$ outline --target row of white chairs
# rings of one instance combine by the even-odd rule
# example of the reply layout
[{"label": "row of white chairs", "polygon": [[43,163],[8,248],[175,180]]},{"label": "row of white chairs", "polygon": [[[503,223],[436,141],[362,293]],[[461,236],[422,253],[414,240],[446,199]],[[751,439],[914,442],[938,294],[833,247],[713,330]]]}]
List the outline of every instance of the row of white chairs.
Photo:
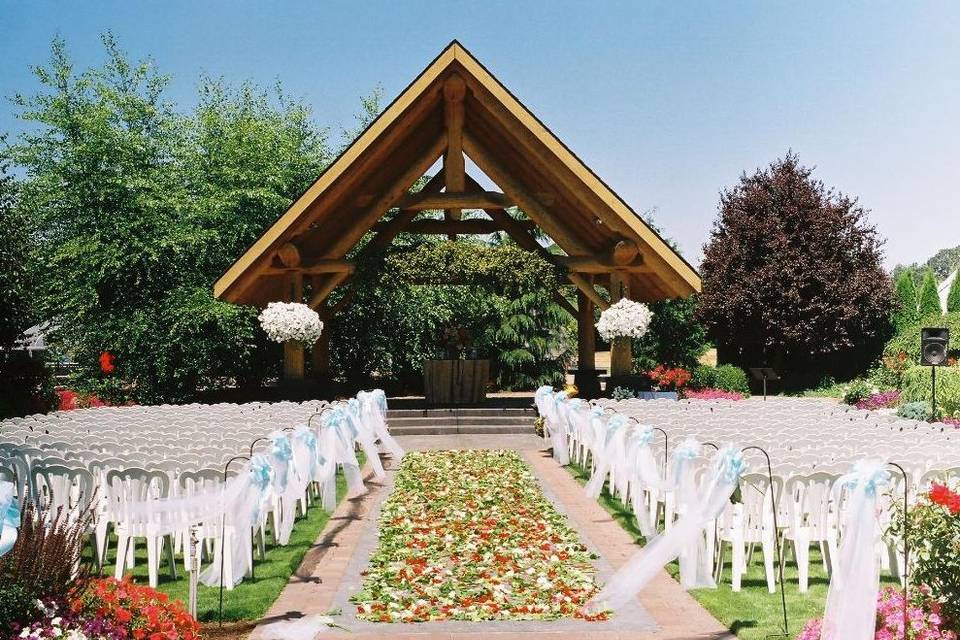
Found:
[{"label": "row of white chairs", "polygon": [[[731,554],[731,585],[738,591],[755,549],[763,554],[768,589],[775,590],[775,543],[792,554],[798,567],[800,592],[808,590],[810,547],[819,546],[824,569],[831,574],[842,532],[843,490],[836,482],[858,460],[871,457],[898,463],[907,471],[907,486],[911,499],[934,480],[960,479],[960,433],[951,428],[925,425],[806,399],[764,402],[635,400],[582,402],[551,393],[538,394],[538,408],[548,424],[545,434],[560,462],[573,461],[602,476],[593,483],[607,482],[612,493],[632,508],[641,527],[669,529],[684,507],[670,488],[674,466],[671,454],[689,437],[718,447],[731,442],[761,448],[770,455],[773,486],[768,475],[766,455],[752,448],[744,452],[750,471],[741,481],[741,503],[730,504],[704,532],[704,543],[714,561],[714,574],[719,581],[727,549]],[[881,501],[877,548],[883,567],[903,580],[902,542],[881,536],[891,518],[894,504],[903,500],[904,481],[898,469],[891,466],[890,484]],[[707,444],[693,464],[698,481],[706,481],[711,447]],[[637,439],[647,439],[653,456],[638,456]],[[653,465],[656,482],[638,464]],[[774,527],[774,503],[778,527]]]}]

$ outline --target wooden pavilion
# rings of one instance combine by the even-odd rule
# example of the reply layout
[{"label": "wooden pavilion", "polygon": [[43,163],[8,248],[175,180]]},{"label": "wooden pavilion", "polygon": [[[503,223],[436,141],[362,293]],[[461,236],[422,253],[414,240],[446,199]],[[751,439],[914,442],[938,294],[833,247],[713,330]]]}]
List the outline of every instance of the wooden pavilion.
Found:
[{"label": "wooden pavilion", "polygon": [[[459,43],[454,41],[422,72],[214,284],[214,296],[230,302],[263,306],[274,300],[306,301],[328,324],[350,301],[355,264],[345,258],[367,233],[375,234],[362,251],[381,250],[401,232],[456,236],[504,231],[521,246],[562,267],[578,295],[576,308],[557,292],[558,301],[579,320],[579,369],[595,370],[594,305],[605,309],[609,304],[596,287],[607,288],[613,301],[626,297],[643,302],[684,296],[701,290],[699,274]],[[511,217],[504,209],[515,205],[561,249],[564,255],[553,255],[531,235],[531,226]],[[303,348],[285,347],[285,369],[287,377],[303,377]],[[328,372],[328,330],[312,350],[314,373]],[[466,169],[467,156],[501,191],[487,191]],[[417,193],[409,191],[442,157],[442,166]],[[327,300],[338,287],[349,287],[334,305]],[[442,220],[422,218],[423,211],[445,211]],[[463,210],[483,211],[483,218],[462,219]],[[619,348],[613,359],[629,362],[630,354]]]}]

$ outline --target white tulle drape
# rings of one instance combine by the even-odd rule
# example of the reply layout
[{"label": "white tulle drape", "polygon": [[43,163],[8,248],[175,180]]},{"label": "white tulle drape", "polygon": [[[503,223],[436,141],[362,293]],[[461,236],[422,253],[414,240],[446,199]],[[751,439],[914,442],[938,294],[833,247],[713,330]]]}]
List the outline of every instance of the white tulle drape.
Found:
[{"label": "white tulle drape", "polygon": [[16,541],[20,524],[20,514],[18,502],[14,494],[15,488],[12,482],[2,481],[0,485],[0,556],[4,555],[12,549]]},{"label": "white tulle drape", "polygon": [[739,448],[729,444],[714,456],[712,476],[701,490],[697,491],[691,462],[700,454],[700,445],[690,438],[678,446],[673,455],[674,471],[672,485],[679,493],[682,514],[669,531],[654,537],[619,570],[604,587],[584,608],[592,613],[609,609],[616,610],[632,599],[666,564],[679,557],[681,561],[681,582],[685,588],[714,585],[706,558],[702,557],[700,544],[706,525],[721,513],[737,486],[740,477],[746,468]]},{"label": "white tulle drape", "polygon": [[879,588],[880,568],[875,550],[879,532],[877,521],[877,489],[889,484],[889,474],[881,460],[862,460],[856,463],[852,472],[840,478],[835,486],[835,500],[840,503],[840,492],[846,492],[841,529],[842,536],[838,555],[831,578],[821,632],[821,640],[873,640],[875,633],[877,600]]}]

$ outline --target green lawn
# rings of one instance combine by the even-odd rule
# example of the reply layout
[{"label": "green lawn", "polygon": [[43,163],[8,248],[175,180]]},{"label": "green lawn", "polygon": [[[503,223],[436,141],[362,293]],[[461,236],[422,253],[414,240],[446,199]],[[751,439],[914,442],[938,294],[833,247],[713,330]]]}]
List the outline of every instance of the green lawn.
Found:
[{"label": "green lawn", "polygon": [[[261,619],[280,593],[329,520],[329,515],[322,509],[318,501],[313,503],[306,516],[297,521],[288,545],[283,547],[270,545],[268,540],[265,560],[260,560],[255,556],[254,579],[247,578],[231,591],[224,590],[223,619],[227,621],[249,621]],[[183,570],[182,558],[177,557],[178,580],[171,579],[166,561],[161,559],[158,588],[172,598],[186,602],[188,598],[188,576]],[[198,621],[216,621],[218,616],[219,588],[200,584],[198,590]],[[147,584],[146,549],[141,539],[137,548],[136,566],[131,575],[141,584]],[[104,574],[112,576],[116,555],[116,538],[112,539]],[[343,477],[340,473],[337,478],[337,501],[342,500],[346,492],[346,485]]]},{"label": "green lawn", "polygon": [[[727,549],[723,582],[715,589],[699,589],[690,591],[691,595],[715,617],[743,640],[762,640],[771,634],[782,634],[782,610],[780,591],[770,594],[767,590],[761,553],[756,553],[743,579],[741,592],[733,592],[730,586],[729,559],[731,555]],[[821,560],[819,549],[813,548],[810,555],[810,570],[809,589],[806,594],[799,594],[797,568],[790,555],[784,571],[789,632],[792,639],[796,636],[808,619],[821,616],[825,605],[828,582]],[[604,489],[599,502],[640,545],[644,542],[631,511]],[[567,468],[581,484],[586,484],[590,474],[580,466],[572,465]],[[666,568],[675,579],[680,569],[675,562]],[[884,582],[895,582],[885,575]]]}]

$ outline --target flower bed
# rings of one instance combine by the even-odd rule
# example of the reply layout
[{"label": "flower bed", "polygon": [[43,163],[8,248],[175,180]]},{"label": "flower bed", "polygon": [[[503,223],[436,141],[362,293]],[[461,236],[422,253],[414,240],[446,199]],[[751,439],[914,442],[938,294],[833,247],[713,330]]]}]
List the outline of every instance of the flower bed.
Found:
[{"label": "flower bed", "polygon": [[[935,640],[956,640],[956,634],[943,628],[938,605],[921,594],[922,601],[909,605],[908,616],[910,628],[907,635],[910,639]],[[877,616],[875,640],[894,640],[904,637],[903,628],[903,596],[901,590],[886,586],[879,594],[877,605]],[[821,619],[809,620],[795,640],[821,640]]]},{"label": "flower bed", "polygon": [[379,523],[379,546],[370,561],[362,590],[353,596],[359,618],[379,622],[409,622],[435,620],[512,620],[584,617],[579,612],[583,604],[598,591],[592,558],[564,517],[547,500],[525,463],[515,451],[415,451],[404,456],[394,491],[384,504]]},{"label": "flower bed", "polygon": [[875,410],[887,408],[893,408],[897,406],[900,400],[901,394],[898,390],[874,393],[856,402],[855,405],[858,409],[865,410]]},{"label": "flower bed", "polygon": [[697,390],[684,390],[684,397],[688,399],[711,400],[729,400],[738,401],[743,399],[743,394],[736,392],[725,391],[717,389],[706,388]]}]

